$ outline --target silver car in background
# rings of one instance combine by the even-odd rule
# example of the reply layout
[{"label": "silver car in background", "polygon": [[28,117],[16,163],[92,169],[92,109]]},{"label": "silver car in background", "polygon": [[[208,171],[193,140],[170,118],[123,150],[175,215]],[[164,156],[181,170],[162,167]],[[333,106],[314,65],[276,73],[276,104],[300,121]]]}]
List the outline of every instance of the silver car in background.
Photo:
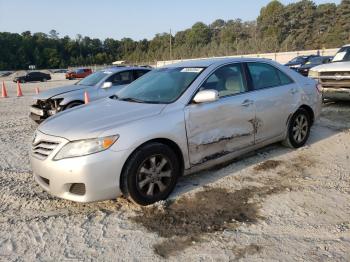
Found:
[{"label": "silver car in background", "polygon": [[115,96],[94,102],[82,107],[57,114],[40,125],[35,133],[32,144],[31,163],[35,179],[41,187],[57,197],[80,202],[96,201],[114,198],[122,194],[139,205],[147,205],[167,198],[174,188],[180,176],[211,167],[272,143],[283,141],[285,145],[295,148],[303,146],[308,139],[311,126],[319,116],[321,107],[321,95],[315,81],[304,77],[285,67],[268,59],[210,59],[189,61],[171,65],[152,71],[129,85]]},{"label": "silver car in background", "polygon": [[59,112],[84,104],[84,95],[87,91],[91,102],[92,101],[107,97],[115,94],[124,87],[143,75],[149,72],[151,69],[140,67],[116,67],[114,68],[109,68],[95,72],[76,83],[72,85],[54,88],[41,93],[34,97],[34,102],[30,109],[30,116],[35,122],[39,123],[51,116]]}]

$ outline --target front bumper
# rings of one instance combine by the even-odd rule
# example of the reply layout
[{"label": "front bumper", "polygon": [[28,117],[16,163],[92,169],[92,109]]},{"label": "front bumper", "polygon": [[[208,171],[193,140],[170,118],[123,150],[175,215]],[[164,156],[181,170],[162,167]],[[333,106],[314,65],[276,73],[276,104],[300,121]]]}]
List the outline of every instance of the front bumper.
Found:
[{"label": "front bumper", "polygon": [[42,188],[51,194],[60,198],[78,202],[89,202],[112,199],[122,194],[119,185],[120,175],[124,164],[127,159],[128,155],[126,151],[121,151],[117,152],[109,150],[86,156],[72,158],[55,161],[53,158],[57,153],[68,141],[60,140],[63,142],[45,159],[39,159],[32,151],[31,156],[31,164],[35,180]]}]

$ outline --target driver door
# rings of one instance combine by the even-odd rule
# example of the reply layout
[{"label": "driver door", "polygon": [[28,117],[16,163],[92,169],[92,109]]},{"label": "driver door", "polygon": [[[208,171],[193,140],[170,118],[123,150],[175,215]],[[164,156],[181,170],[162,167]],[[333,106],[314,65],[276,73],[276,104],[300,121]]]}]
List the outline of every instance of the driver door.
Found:
[{"label": "driver door", "polygon": [[197,165],[254,144],[254,137],[255,107],[254,103],[250,98],[250,93],[248,92],[246,79],[242,65],[238,63],[224,66],[218,69],[205,81],[200,90],[213,89],[218,91],[219,95],[219,99],[213,102],[197,104],[193,103],[189,104],[185,109],[185,117],[190,160],[192,166]]}]

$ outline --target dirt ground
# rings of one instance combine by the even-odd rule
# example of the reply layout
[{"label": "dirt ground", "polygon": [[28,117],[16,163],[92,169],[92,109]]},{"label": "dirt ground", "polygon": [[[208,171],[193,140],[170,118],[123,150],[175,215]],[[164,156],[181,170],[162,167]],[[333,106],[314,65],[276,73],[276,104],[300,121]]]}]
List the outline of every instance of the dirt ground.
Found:
[{"label": "dirt ground", "polygon": [[0,100],[0,261],[56,261],[60,260],[79,261],[99,260],[104,261],[160,261],[165,259],[176,261],[350,261],[350,103],[330,104],[324,106],[321,119],[313,127],[308,145],[298,150],[287,149],[277,143],[221,167],[182,178],[170,199],[150,207],[140,208],[121,198],[114,200],[88,204],[80,204],[55,198],[43,191],[33,180],[28,159],[31,139],[35,126],[28,117],[28,107],[31,103],[36,86],[43,90],[73,82],[55,79],[46,83],[22,84],[24,97],[15,98],[15,84],[6,80],[6,84],[10,98]]}]

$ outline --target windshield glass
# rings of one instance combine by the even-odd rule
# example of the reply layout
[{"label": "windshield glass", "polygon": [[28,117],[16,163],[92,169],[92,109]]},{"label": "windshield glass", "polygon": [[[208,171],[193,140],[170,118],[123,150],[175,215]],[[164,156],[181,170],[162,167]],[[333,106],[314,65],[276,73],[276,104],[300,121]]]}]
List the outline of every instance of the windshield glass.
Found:
[{"label": "windshield glass", "polygon": [[293,59],[288,63],[303,63],[305,60],[305,58],[303,57],[297,57]]},{"label": "windshield glass", "polygon": [[322,57],[313,57],[312,59],[311,57],[307,64],[320,64],[322,63],[324,58]]},{"label": "windshield glass", "polygon": [[333,59],[332,62],[337,62],[350,61],[350,47],[344,47],[340,49]]},{"label": "windshield glass", "polygon": [[177,68],[164,68],[152,71],[135,81],[118,93],[119,100],[138,102],[143,103],[161,103],[167,104],[173,102],[179,98],[182,94],[200,74],[205,69],[196,67],[196,68],[179,67]]},{"label": "windshield glass", "polygon": [[78,85],[83,85],[90,86],[94,86],[98,83],[104,78],[109,75],[113,73],[112,72],[104,71],[98,71],[86,77],[80,81],[75,84]]}]

